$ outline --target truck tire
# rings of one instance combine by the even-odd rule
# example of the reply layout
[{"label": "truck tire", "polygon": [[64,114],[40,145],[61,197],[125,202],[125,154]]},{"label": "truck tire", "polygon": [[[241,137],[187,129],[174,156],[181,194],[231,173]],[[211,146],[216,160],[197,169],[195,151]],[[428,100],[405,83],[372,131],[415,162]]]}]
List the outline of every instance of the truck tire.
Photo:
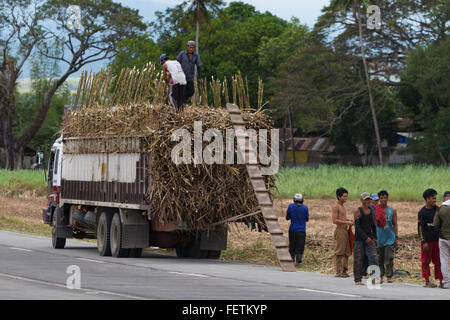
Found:
[{"label": "truck tire", "polygon": [[135,258],[140,258],[142,256],[143,248],[132,248],[134,249],[129,249],[129,256]]},{"label": "truck tire", "polygon": [[208,258],[211,259],[219,259],[221,255],[221,250],[209,250],[208,253]]},{"label": "truck tire", "polygon": [[176,254],[178,258],[183,258],[188,257],[188,253],[186,249],[186,247],[180,245],[175,248],[176,250]]},{"label": "truck tire", "polygon": [[120,215],[119,213],[115,213],[112,219],[111,225],[110,240],[110,244],[112,256],[117,257],[128,257],[130,254],[130,249],[124,249],[122,246],[122,224],[120,219]]},{"label": "truck tire", "polygon": [[98,251],[100,256],[111,256],[110,237],[111,224],[112,218],[112,214],[108,212],[102,212],[100,216],[99,221],[97,227],[97,241]]},{"label": "truck tire", "polygon": [[208,250],[201,250],[200,247],[200,239],[198,238],[193,238],[187,247],[185,247],[185,251],[187,256],[188,257],[196,259],[204,259],[208,258]]},{"label": "truck tire", "polygon": [[66,242],[66,238],[59,238],[56,236],[57,216],[57,210],[61,210],[58,206],[54,211],[52,218],[52,229],[51,227],[52,233],[52,245],[54,249],[63,249],[65,246]]}]

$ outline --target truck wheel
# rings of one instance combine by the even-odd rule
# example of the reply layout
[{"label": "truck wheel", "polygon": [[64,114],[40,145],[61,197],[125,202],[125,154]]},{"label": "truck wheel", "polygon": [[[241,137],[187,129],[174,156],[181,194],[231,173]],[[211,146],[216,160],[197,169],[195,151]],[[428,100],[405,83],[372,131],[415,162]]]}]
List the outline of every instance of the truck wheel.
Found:
[{"label": "truck wheel", "polygon": [[208,253],[208,258],[211,259],[219,259],[221,255],[221,250],[209,250]]},{"label": "truck wheel", "polygon": [[140,258],[142,256],[143,248],[132,248],[134,249],[129,249],[130,253],[129,254],[130,257],[136,258]]},{"label": "truck wheel", "polygon": [[100,216],[99,221],[97,227],[97,241],[98,251],[100,256],[111,256],[110,237],[111,224],[112,218],[112,214],[107,212],[102,212]]},{"label": "truck wheel", "polygon": [[200,243],[199,239],[193,239],[189,245],[185,248],[187,256],[196,259],[203,259],[208,258],[208,250],[201,250],[200,247]]},{"label": "truck wheel", "polygon": [[184,247],[180,245],[175,248],[176,250],[176,254],[178,258],[183,258],[188,257],[186,247]]},{"label": "truck wheel", "polygon": [[65,246],[66,242],[66,238],[59,238],[56,236],[57,216],[57,210],[62,210],[58,207],[53,214],[52,219],[52,245],[54,249],[63,249]]},{"label": "truck wheel", "polygon": [[129,256],[131,250],[122,248],[122,224],[120,220],[120,215],[119,213],[115,213],[112,220],[111,225],[110,240],[111,252],[114,257],[125,257]]}]

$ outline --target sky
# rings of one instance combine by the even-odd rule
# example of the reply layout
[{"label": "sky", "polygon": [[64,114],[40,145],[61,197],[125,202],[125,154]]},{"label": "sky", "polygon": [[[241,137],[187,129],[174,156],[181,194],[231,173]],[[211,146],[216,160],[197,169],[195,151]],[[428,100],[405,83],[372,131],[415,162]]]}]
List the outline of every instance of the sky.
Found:
[{"label": "sky", "polygon": [[[307,25],[312,28],[317,19],[320,15],[323,7],[329,4],[330,0],[244,0],[240,1],[253,5],[258,11],[263,12],[268,11],[282,19],[289,20],[293,17],[299,18],[300,22]],[[139,14],[143,17],[145,22],[149,22],[155,20],[155,11],[164,11],[167,7],[172,7],[183,2],[183,0],[122,0],[124,1],[114,0],[125,6],[139,10]],[[70,77],[79,77],[82,71],[92,69],[93,72],[97,72],[103,67],[107,66],[107,61],[87,65],[81,70]],[[30,63],[25,65],[20,78],[30,78],[29,69]],[[61,64],[61,70],[65,69],[67,65]],[[224,0],[227,4],[232,1]]]},{"label": "sky", "polygon": [[[241,1],[252,5],[259,11],[263,12],[268,11],[286,20],[290,20],[292,16],[299,18],[301,22],[311,27],[313,26],[317,18],[320,14],[321,9],[331,1],[329,0],[248,0],[241,0]],[[128,7],[139,9],[140,14],[147,20],[151,20],[155,17],[154,14],[155,11],[163,11],[165,8],[174,6],[181,3],[183,0],[124,0],[119,2]],[[232,1],[224,0],[227,4]]]}]

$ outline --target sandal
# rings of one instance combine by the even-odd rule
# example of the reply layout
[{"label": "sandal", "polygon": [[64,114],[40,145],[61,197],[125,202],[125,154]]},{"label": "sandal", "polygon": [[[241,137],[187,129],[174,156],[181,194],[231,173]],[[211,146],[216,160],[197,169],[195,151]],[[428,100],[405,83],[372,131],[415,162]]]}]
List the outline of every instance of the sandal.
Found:
[{"label": "sandal", "polygon": [[438,286],[430,282],[424,285],[425,288],[435,288]]}]

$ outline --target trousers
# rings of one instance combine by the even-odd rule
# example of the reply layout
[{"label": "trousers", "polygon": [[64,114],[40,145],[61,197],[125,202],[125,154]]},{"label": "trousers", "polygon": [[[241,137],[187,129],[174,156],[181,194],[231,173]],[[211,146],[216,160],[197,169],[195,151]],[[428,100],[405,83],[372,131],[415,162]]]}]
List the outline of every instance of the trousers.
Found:
[{"label": "trousers", "polygon": [[363,264],[364,256],[366,255],[368,259],[368,266],[374,265],[378,265],[378,261],[376,249],[375,245],[365,243],[365,241],[354,241],[354,278],[355,282],[359,282],[362,280],[363,272],[366,270],[363,270]]},{"label": "trousers", "polygon": [[377,248],[378,258],[378,263],[380,270],[381,278],[385,275],[389,278],[393,277],[394,255],[394,247],[392,246],[383,246],[385,247],[381,247]]}]

